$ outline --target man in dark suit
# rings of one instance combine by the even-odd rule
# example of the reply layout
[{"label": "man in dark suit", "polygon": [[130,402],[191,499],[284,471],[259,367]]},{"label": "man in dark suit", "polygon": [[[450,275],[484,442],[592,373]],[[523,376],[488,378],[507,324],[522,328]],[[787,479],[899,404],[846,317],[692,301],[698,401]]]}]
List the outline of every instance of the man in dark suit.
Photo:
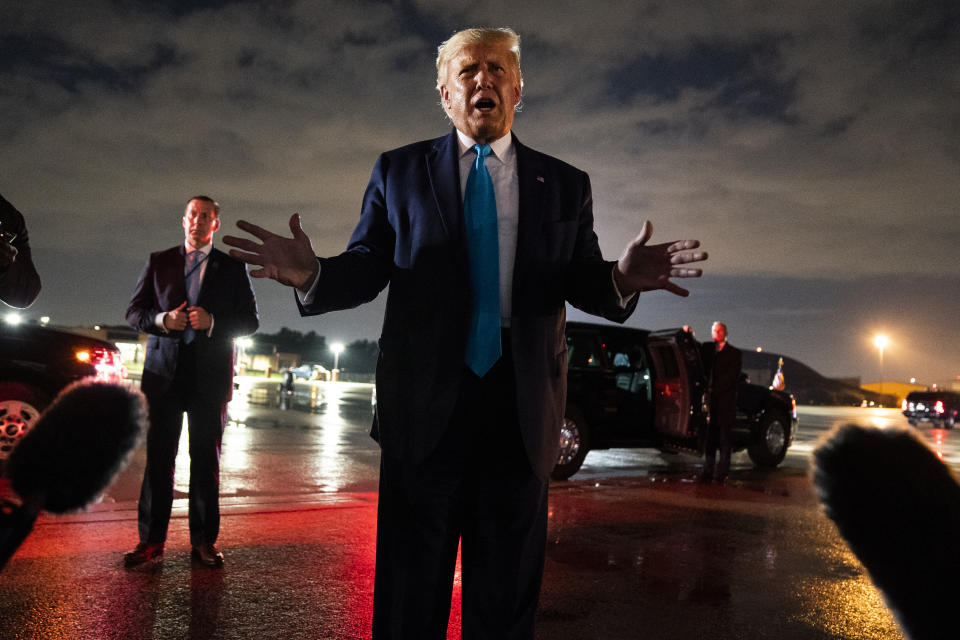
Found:
[{"label": "man in dark suit", "polygon": [[258,327],[258,314],[252,286],[243,263],[212,247],[212,239],[220,224],[219,205],[208,196],[197,196],[188,200],[182,222],[186,240],[182,245],[151,254],[137,284],[126,317],[132,327],[149,334],[141,387],[149,402],[150,426],[147,436],[147,460],[139,503],[139,545],[124,557],[128,568],[163,556],[173,496],[174,468],[184,412],[188,418],[190,481],[188,510],[192,555],[201,564],[212,567],[222,566],[223,556],[214,545],[219,531],[219,457],[228,401],[232,392],[234,338],[253,333]]},{"label": "man in dark suit", "polygon": [[376,378],[378,403],[374,434],[382,447],[373,623],[373,638],[445,638],[458,545],[462,548],[462,621],[464,638],[532,638],[545,552],[548,476],[557,459],[566,390],[565,300],[590,313],[623,322],[634,309],[640,289],[664,288],[685,295],[669,278],[700,275],[685,264],[705,259],[695,240],[647,247],[649,222],[618,263],[603,261],[594,230],[589,179],[584,172],[523,145],[511,133],[514,110],[521,98],[518,36],[509,29],[473,29],[457,33],[440,47],[437,65],[440,100],[455,129],[451,134],[386,152],[377,161],[364,197],[361,217],[344,254],[316,259],[296,213],[289,222],[293,238],[285,238],[241,220],[237,225],[263,242],[225,236],[234,256],[261,267],[250,272],[295,287],[301,311],[305,316],[356,306],[373,299],[389,284]]},{"label": "man in dark suit", "polygon": [[29,307],[38,296],[41,288],[41,282],[33,263],[26,225],[23,215],[10,203],[0,195],[0,300],[12,307],[23,308]]},{"label": "man in dark suit", "polygon": [[[736,418],[737,393],[742,364],[742,356],[741,351],[727,342],[728,331],[725,323],[715,322],[712,326],[712,334],[713,342],[704,343],[701,350],[705,372],[709,379],[710,403],[710,424],[707,435],[705,460],[701,473],[701,482],[706,483],[715,482],[721,485],[726,484],[729,471],[732,447],[731,434]],[[715,461],[719,450],[719,462]]]}]

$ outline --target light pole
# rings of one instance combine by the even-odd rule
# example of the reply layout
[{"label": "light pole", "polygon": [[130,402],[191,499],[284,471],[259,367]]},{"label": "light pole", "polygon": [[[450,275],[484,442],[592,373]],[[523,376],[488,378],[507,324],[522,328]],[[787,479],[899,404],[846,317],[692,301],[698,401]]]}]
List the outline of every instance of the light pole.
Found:
[{"label": "light pole", "polygon": [[883,334],[877,334],[874,338],[874,345],[877,347],[879,355],[880,371],[880,393],[882,396],[884,392],[883,387],[884,370],[883,363],[883,355],[885,347],[889,345],[889,338]]},{"label": "light pole", "polygon": [[331,343],[330,349],[334,354],[335,358],[334,365],[334,369],[336,378],[334,379],[339,379],[338,371],[339,369],[339,359],[340,353],[344,352],[344,346],[341,342]]}]

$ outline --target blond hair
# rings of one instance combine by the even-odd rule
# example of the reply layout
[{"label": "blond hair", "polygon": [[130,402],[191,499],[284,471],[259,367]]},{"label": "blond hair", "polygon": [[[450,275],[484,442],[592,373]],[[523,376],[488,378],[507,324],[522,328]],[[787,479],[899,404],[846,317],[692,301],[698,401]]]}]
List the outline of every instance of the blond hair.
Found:
[{"label": "blond hair", "polygon": [[511,53],[521,86],[523,82],[520,66],[520,36],[508,26],[501,28],[470,28],[455,33],[438,47],[438,53],[436,61],[437,75],[437,89],[439,90],[443,82],[443,74],[447,63],[459,53],[464,47],[476,44],[505,43]]}]

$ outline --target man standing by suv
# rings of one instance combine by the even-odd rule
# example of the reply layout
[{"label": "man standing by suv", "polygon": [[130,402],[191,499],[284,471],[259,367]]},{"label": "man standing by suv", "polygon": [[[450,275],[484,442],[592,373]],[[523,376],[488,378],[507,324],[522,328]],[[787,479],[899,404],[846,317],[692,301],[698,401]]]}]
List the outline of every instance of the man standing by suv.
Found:
[{"label": "man standing by suv", "polygon": [[209,196],[195,196],[188,201],[182,221],[185,243],[151,255],[135,289],[126,317],[132,327],[149,334],[141,387],[149,402],[150,426],[147,437],[147,460],[139,503],[139,545],[125,556],[125,566],[132,567],[162,556],[173,498],[174,467],[184,413],[188,416],[190,465],[189,524],[193,558],[206,567],[220,567],[224,558],[214,545],[219,531],[219,457],[227,404],[233,389],[233,339],[257,331],[258,313],[251,282],[243,263],[212,247],[213,234],[220,228],[219,205]]},{"label": "man standing by suv", "polygon": [[[712,326],[712,342],[702,345],[702,358],[710,392],[710,423],[707,436],[705,461],[702,469],[700,481],[704,483],[716,482],[721,485],[726,484],[729,471],[731,455],[731,433],[736,417],[737,390],[741,370],[742,356],[741,351],[727,342],[728,332],[726,325],[720,322],[714,322]],[[714,476],[715,458],[719,449],[719,459]]]}]

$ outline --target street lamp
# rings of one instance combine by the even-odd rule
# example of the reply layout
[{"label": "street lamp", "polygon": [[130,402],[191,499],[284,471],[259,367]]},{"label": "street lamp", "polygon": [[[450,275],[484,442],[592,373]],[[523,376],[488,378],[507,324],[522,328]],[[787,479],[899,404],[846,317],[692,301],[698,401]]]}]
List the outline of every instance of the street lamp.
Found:
[{"label": "street lamp", "polygon": [[338,372],[339,366],[339,359],[340,353],[344,352],[344,344],[338,342],[331,344],[330,349],[334,354],[335,358],[334,365],[334,370]]},{"label": "street lamp", "polygon": [[884,370],[883,369],[883,355],[885,347],[887,347],[889,343],[889,338],[883,334],[877,334],[874,338],[874,345],[877,347],[879,355],[880,371],[880,393],[882,396],[884,392],[883,387]]}]

